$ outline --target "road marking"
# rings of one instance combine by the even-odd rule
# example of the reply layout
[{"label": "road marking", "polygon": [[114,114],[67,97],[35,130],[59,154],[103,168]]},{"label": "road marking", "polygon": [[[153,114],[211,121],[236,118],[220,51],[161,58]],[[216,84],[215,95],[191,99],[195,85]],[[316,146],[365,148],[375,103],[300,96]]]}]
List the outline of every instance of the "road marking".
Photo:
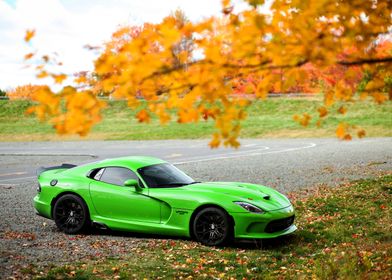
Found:
[{"label": "road marking", "polygon": [[27,172],[13,172],[15,173],[10,173],[0,174],[0,177],[14,175],[18,175],[27,174]]},{"label": "road marking", "polygon": [[310,148],[317,146],[315,143],[311,143],[308,145],[303,147],[289,148],[281,150],[276,151],[262,152],[257,153],[253,152],[256,150],[250,151],[245,151],[241,154],[234,155],[230,156],[226,156],[212,157],[199,159],[195,160],[191,160],[173,163],[179,165],[181,164],[192,163],[208,161],[237,158],[241,157],[252,156],[270,154],[282,153],[287,152],[298,150],[300,150]]},{"label": "road marking", "polygon": [[18,184],[8,184],[0,183],[0,188],[7,189],[11,189],[13,187],[18,186]]},{"label": "road marking", "polygon": [[0,156],[79,156],[96,158],[99,156],[92,154],[69,154],[65,153],[61,154],[55,153],[0,153]]},{"label": "road marking", "polygon": [[3,182],[12,181],[25,179],[36,178],[36,176],[30,176],[28,177],[14,178],[10,179],[6,179],[0,180],[0,182]]},{"label": "road marking", "polygon": [[244,147],[253,147],[257,145],[259,145],[254,143],[252,144],[246,144],[242,146]]},{"label": "road marking", "polygon": [[[224,156],[233,155],[233,157],[237,157],[242,156],[243,153],[248,154],[252,152],[267,150],[271,148],[266,146],[261,146],[262,148],[255,149],[251,150],[238,151],[225,153],[221,153],[213,155],[199,156],[191,157],[187,162],[192,161],[198,161],[199,159],[203,161],[206,160],[220,159],[220,156]],[[185,163],[185,162],[182,162],[178,163],[174,163],[177,164]]]},{"label": "road marking", "polygon": [[182,154],[178,153],[175,153],[171,154],[163,157],[168,158],[173,158],[182,156]]}]

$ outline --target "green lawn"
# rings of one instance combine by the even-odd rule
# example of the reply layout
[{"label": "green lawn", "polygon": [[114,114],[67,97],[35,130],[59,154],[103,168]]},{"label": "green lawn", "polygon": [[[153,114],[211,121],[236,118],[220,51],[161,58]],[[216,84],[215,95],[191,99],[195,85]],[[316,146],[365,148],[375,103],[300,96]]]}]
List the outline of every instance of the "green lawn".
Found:
[{"label": "green lawn", "polygon": [[336,188],[320,188],[311,192],[293,193],[291,197],[296,209],[298,231],[291,236],[264,242],[223,248],[206,247],[192,241],[165,239],[140,239],[121,256],[107,258],[101,257],[94,260],[57,267],[41,268],[33,266],[23,272],[26,277],[39,276],[40,279],[67,279],[72,277],[79,279],[190,279],[198,278],[213,279],[386,279],[392,279],[392,174],[374,179],[362,180],[346,184]]},{"label": "green lawn", "polygon": [[[331,113],[321,128],[317,128],[315,124],[317,120],[317,109],[322,103],[315,99],[304,99],[273,98],[263,101],[257,101],[248,108],[248,117],[242,124],[241,138],[267,138],[286,137],[290,138],[301,137],[334,137],[337,124],[342,121],[360,126],[366,130],[368,136],[372,137],[379,136],[392,136],[392,102],[387,102],[381,106],[370,101],[347,104],[349,110],[344,116],[335,112],[340,105],[336,105],[331,108]],[[57,136],[51,126],[40,122],[34,116],[27,116],[23,113],[32,103],[25,101],[9,101],[1,100],[0,105],[0,141],[66,140],[89,139],[116,140],[167,139],[192,139],[209,138],[215,129],[213,122],[209,121],[201,121],[196,124],[180,124],[174,121],[162,127],[156,119],[149,124],[139,124],[134,117],[135,113],[129,109],[124,101],[111,101],[104,112],[104,120],[93,128],[92,132],[86,137],[70,136],[63,137]],[[292,120],[293,114],[300,114],[305,112],[311,114],[314,118],[309,127],[304,128]]]}]

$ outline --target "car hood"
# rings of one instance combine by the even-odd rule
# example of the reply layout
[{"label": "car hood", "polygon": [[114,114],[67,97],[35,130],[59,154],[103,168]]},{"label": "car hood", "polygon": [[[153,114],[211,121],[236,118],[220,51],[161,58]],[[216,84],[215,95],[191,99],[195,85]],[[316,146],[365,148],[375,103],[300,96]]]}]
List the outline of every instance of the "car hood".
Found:
[{"label": "car hood", "polygon": [[250,203],[259,207],[266,211],[272,211],[285,208],[291,205],[290,201],[282,194],[275,190],[264,186],[246,183],[232,182],[206,182],[204,183],[198,183],[182,187],[181,189],[199,193],[202,192],[221,195],[221,199],[229,199],[233,201],[241,201]]}]

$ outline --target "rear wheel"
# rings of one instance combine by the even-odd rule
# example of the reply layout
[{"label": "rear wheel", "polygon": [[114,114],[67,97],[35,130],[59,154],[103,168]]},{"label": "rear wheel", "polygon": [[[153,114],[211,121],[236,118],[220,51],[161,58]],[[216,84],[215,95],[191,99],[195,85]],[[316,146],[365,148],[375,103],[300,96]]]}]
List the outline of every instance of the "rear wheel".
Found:
[{"label": "rear wheel", "polygon": [[214,207],[209,207],[204,209],[197,213],[193,221],[193,226],[192,228],[194,237],[200,242],[205,245],[212,246],[218,246],[226,244],[230,240],[232,231],[228,215],[226,212],[221,209]]},{"label": "rear wheel", "polygon": [[83,200],[79,197],[75,195],[70,194],[66,194],[58,199],[55,204],[53,210],[53,218],[58,228],[62,231],[68,234],[75,234],[87,229],[89,222],[89,214],[87,206]]}]

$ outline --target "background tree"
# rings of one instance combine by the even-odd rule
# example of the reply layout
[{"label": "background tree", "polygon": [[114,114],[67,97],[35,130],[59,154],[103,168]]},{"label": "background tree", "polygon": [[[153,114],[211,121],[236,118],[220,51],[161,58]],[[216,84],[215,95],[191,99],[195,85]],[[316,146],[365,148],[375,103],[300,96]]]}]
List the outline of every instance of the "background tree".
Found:
[{"label": "background tree", "polygon": [[[246,117],[245,110],[250,101],[232,95],[236,80],[245,77],[262,77],[254,85],[252,92],[256,99],[267,97],[267,93],[277,88],[282,91],[308,80],[308,74],[304,65],[310,64],[324,73],[339,72],[331,86],[323,89],[325,106],[319,107],[320,119],[328,114],[328,106],[338,101],[343,102],[356,100],[361,90],[361,98],[369,95],[377,102],[382,103],[390,98],[392,53],[389,48],[381,54],[377,52],[377,43],[381,38],[390,37],[391,19],[391,0],[359,0],[343,1],[321,0],[275,0],[271,7],[271,13],[261,14],[259,7],[264,0],[247,0],[249,8],[235,14],[231,0],[222,0],[222,16],[209,18],[197,23],[188,22],[175,14],[167,17],[157,24],[144,24],[141,28],[126,27],[117,31],[101,55],[95,62],[95,73],[99,78],[96,82],[104,92],[111,92],[114,96],[127,99],[130,107],[137,112],[136,117],[142,122],[147,122],[152,115],[157,115],[163,124],[173,118],[169,111],[175,111],[179,123],[196,122],[202,118],[215,120],[217,131],[210,142],[211,148],[222,144],[237,147],[241,121]],[[98,99],[95,91],[91,89],[91,80],[79,78],[77,87],[65,87],[57,94],[46,88],[38,96],[39,105],[32,108],[30,112],[40,112],[41,118],[51,121],[60,133],[73,133],[86,134],[94,123],[100,121],[100,111],[104,103]],[[336,130],[339,138],[350,139],[349,125],[341,124]],[[59,83],[63,82],[63,74],[47,73],[44,64],[37,75],[44,76],[50,75]],[[367,84],[350,82],[359,69],[366,74]],[[310,116],[306,114],[295,118],[300,123],[306,126],[309,122]],[[140,108],[140,96],[149,104],[146,108]],[[191,39],[191,48],[183,47],[183,41]],[[30,30],[26,35],[27,42],[35,34]],[[66,105],[64,110],[60,105],[63,98]],[[358,131],[358,136],[363,136],[363,131]]]},{"label": "background tree", "polygon": [[11,100],[33,100],[35,95],[43,89],[47,88],[48,87],[42,85],[38,85],[26,84],[28,85],[19,86],[6,92],[7,97]]},{"label": "background tree", "polygon": [[6,95],[6,91],[5,91],[1,89],[0,90],[0,97],[5,97]]}]

